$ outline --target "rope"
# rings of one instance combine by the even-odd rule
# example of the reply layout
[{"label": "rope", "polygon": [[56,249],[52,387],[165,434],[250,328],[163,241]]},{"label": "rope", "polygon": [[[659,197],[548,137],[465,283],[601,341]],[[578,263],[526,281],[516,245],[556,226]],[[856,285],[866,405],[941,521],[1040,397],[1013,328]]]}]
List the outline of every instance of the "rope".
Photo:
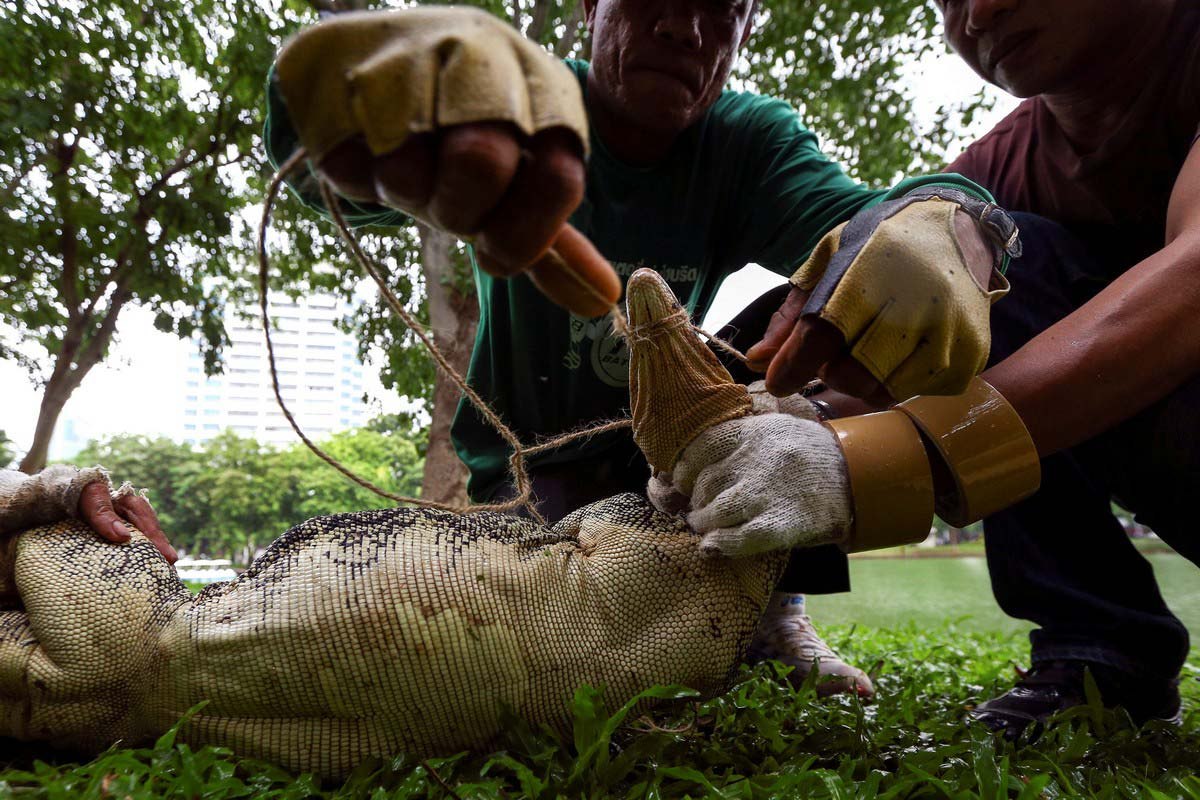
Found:
[{"label": "rope", "polygon": [[524,456],[522,444],[513,432],[455,369],[440,351],[429,332],[406,310],[387,284],[384,276],[353,236],[340,210],[338,202],[327,182],[319,180],[322,197],[340,233],[360,267],[373,279],[389,307],[420,340],[442,371],[459,389],[494,428],[513,450],[509,466],[509,472],[518,491],[517,497],[504,503],[470,506],[469,510],[509,511],[523,506],[540,522],[545,522],[532,505],[532,485],[524,465]]},{"label": "rope", "polygon": [[285,178],[304,160],[305,155],[302,150],[296,153],[280,167],[269,186],[265,200],[258,238],[259,283],[259,301],[262,325],[267,347],[268,358],[275,398],[289,424],[299,437],[314,454],[352,481],[382,497],[401,503],[414,503],[445,510],[457,510],[446,505],[395,494],[382,488],[352,472],[310,440],[303,432],[283,399],[279,381],[268,313],[268,284],[269,262],[266,245],[266,236],[269,229],[271,212]]},{"label": "rope", "polygon": [[[340,234],[360,268],[374,281],[388,306],[417,337],[445,376],[452,381],[512,449],[509,461],[509,474],[518,496],[502,503],[457,506],[392,493],[357,475],[324,451],[304,434],[282,397],[270,328],[267,293],[268,289],[269,259],[266,242],[271,213],[285,179],[307,159],[307,152],[301,147],[278,169],[268,188],[258,235],[259,301],[275,398],[289,424],[303,442],[315,455],[352,481],[378,495],[397,502],[458,513],[507,512],[523,507],[539,524],[547,522],[538,511],[525,461],[527,457],[604,433],[632,427],[632,420],[625,418],[587,425],[529,446],[523,444],[495,411],[483,400],[445,357],[429,332],[403,305],[391,290],[382,272],[354,237],[340,210],[340,205],[329,184],[318,176],[318,182],[323,200]],[[727,342],[693,325],[684,310],[655,322],[633,329],[619,306],[615,304],[610,308],[614,331],[629,343],[644,340],[654,331],[667,327],[687,327],[712,342],[715,347],[745,363],[747,357]]]}]

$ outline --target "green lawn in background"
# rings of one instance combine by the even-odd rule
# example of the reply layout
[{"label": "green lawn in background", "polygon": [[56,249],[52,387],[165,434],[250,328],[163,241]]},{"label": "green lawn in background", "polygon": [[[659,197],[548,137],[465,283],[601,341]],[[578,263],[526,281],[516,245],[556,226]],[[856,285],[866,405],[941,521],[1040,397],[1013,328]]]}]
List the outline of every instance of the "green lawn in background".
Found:
[{"label": "green lawn in background", "polygon": [[[958,558],[932,557],[910,558],[851,558],[852,593],[838,595],[812,596],[808,599],[809,611],[818,624],[852,624],[886,628],[909,624],[936,626],[953,619],[960,627],[981,631],[1024,633],[1032,627],[1029,623],[1009,618],[998,608],[992,594],[985,559],[970,556]],[[1171,553],[1155,553],[1147,556],[1153,566],[1168,605],[1200,642],[1200,569],[1182,557]]]}]

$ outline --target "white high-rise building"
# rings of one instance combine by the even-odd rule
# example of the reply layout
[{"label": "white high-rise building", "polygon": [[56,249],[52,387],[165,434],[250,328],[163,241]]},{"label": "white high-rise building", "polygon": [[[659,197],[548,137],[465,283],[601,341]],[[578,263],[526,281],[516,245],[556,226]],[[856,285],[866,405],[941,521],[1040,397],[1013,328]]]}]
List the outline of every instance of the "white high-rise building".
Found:
[{"label": "white high-rise building", "polygon": [[[272,335],[280,386],[285,402],[306,435],[315,440],[327,437],[331,432],[364,425],[371,408],[363,402],[364,387],[363,370],[353,339],[335,328],[335,321],[346,314],[350,307],[328,296],[313,296],[294,301],[286,296],[271,296],[269,314],[278,324]],[[196,444],[206,442],[227,428],[263,443],[287,446],[299,441],[278,406],[273,390],[264,336],[258,321],[230,320],[226,323],[231,342],[224,352],[225,374],[205,378],[201,356],[192,350],[187,368],[179,439]]]}]

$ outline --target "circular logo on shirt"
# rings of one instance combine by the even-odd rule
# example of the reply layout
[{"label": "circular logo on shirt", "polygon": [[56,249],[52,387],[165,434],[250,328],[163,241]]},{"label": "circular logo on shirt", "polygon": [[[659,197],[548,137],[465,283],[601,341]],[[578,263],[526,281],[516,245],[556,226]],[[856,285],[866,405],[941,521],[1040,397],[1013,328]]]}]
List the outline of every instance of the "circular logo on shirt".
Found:
[{"label": "circular logo on shirt", "polygon": [[614,331],[611,313],[597,326],[601,328],[593,338],[591,350],[591,362],[594,372],[605,384],[617,388],[623,388],[629,386],[629,351],[624,339]]}]

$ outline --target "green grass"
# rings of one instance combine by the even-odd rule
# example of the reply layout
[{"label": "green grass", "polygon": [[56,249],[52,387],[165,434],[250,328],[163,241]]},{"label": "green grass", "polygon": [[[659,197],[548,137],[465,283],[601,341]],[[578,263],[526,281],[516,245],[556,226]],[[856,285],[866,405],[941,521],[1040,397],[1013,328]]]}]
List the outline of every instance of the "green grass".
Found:
[{"label": "green grass", "polygon": [[[977,539],[969,542],[962,542],[956,545],[941,545],[934,547],[927,547],[916,545],[910,545],[856,554],[852,555],[852,559],[909,558],[984,556],[985,548],[983,539]],[[1135,548],[1144,553],[1174,554],[1173,549],[1158,538],[1131,538]]]},{"label": "green grass", "polygon": [[[590,797],[1033,798],[1037,797],[1200,798],[1200,652],[1194,651],[1185,671],[1186,718],[1181,729],[1153,723],[1138,733],[1120,716],[1095,706],[1073,710],[1033,745],[1015,747],[963,722],[966,709],[1012,683],[1012,665],[1027,658],[1022,626],[1008,624],[992,610],[982,561],[915,560],[855,561],[853,596],[811,599],[812,612],[824,625],[829,638],[849,659],[873,669],[880,700],[865,706],[850,698],[817,699],[812,685],[793,689],[766,665],[744,669],[733,691],[700,705],[683,699],[648,716],[626,710],[606,711],[597,695],[584,691],[577,695],[575,733],[564,742],[514,723],[505,750],[483,756],[453,756],[424,763],[403,757],[365,764],[343,785],[321,787],[309,776],[292,776],[217,748],[193,751],[168,736],[144,750],[114,750],[83,765],[57,761],[36,750],[7,755],[0,742],[0,798],[282,797]],[[1194,626],[1200,589],[1195,568],[1175,556],[1156,562],[1168,597]]]},{"label": "green grass", "polygon": [[[935,625],[950,619],[971,630],[1023,633],[1032,628],[1030,624],[1009,618],[997,607],[992,594],[985,560],[980,557],[946,558],[925,558],[851,559],[852,593],[809,597],[809,611],[819,623],[856,624],[885,628],[909,623]],[[1169,553],[1154,553],[1146,556],[1153,566],[1168,605],[1190,630],[1200,636],[1200,571],[1183,557]]]}]

